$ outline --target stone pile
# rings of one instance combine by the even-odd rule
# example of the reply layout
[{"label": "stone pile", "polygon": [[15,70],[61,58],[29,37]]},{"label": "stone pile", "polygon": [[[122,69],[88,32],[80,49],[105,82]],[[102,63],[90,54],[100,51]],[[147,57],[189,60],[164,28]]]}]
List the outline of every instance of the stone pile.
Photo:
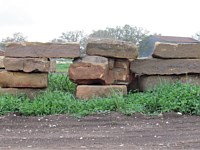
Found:
[{"label": "stone pile", "polygon": [[5,66],[4,68],[3,60],[5,55],[5,52],[2,50],[0,50],[0,70],[4,70]]},{"label": "stone pile", "polygon": [[3,63],[5,67],[5,71],[0,71],[0,94],[8,93],[15,94],[20,93],[24,93],[31,97],[36,93],[48,87],[48,74],[51,65],[50,58],[75,58],[80,56],[79,52],[80,47],[79,44],[63,44],[41,43],[31,43],[28,42],[24,43],[12,43],[7,46],[5,52],[5,57]]},{"label": "stone pile", "polygon": [[144,59],[138,59],[134,61],[131,62],[131,66],[130,68],[132,72],[138,76],[138,80],[139,88],[142,91],[150,90],[156,86],[167,82],[168,83],[172,83],[178,81],[185,83],[188,82],[194,84],[200,85],[200,44],[179,44],[161,43],[157,43],[156,42],[154,51],[152,55],[152,58]]},{"label": "stone pile", "polygon": [[136,59],[138,55],[137,47],[133,44],[127,42],[110,40],[111,39],[90,39],[87,44],[86,51],[87,56],[79,59],[74,60],[69,69],[69,76],[72,81],[77,84],[76,97],[83,99],[88,99],[92,97],[101,96],[106,96],[110,95],[114,91],[120,92],[123,94],[127,94],[127,87],[133,80],[133,76],[130,71],[130,61]]}]

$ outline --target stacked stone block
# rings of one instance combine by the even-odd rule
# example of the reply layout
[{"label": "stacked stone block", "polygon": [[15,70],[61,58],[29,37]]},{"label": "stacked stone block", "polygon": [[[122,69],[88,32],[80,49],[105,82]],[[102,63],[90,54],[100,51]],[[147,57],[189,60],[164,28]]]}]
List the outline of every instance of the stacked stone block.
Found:
[{"label": "stacked stone block", "polygon": [[34,96],[34,93],[38,93],[38,92],[47,88],[48,86],[48,74],[50,70],[51,66],[50,58],[74,58],[80,56],[79,51],[80,47],[79,44],[63,44],[41,43],[31,43],[27,42],[25,43],[11,43],[6,47],[5,56],[3,63],[5,67],[5,71],[0,71],[0,94],[9,93],[13,94],[24,93],[30,96]]},{"label": "stacked stone block", "polygon": [[200,85],[200,50],[200,44],[179,44],[161,43],[157,43],[156,42],[154,51],[152,55],[152,58],[142,59],[138,59],[134,61],[132,61],[130,70],[138,76],[138,83],[139,87],[138,88],[142,91],[150,90],[159,85],[165,83],[173,83],[177,81],[184,82],[182,83],[186,83],[188,82],[193,84]]},{"label": "stacked stone block", "polygon": [[115,91],[119,92],[123,94],[127,94],[127,86],[132,82],[133,76],[130,71],[130,59],[136,59],[138,55],[137,47],[133,44],[126,42],[107,39],[89,39],[86,49],[87,56],[81,58],[74,61],[69,70],[69,76],[72,81],[77,84],[76,97],[83,99],[88,99],[92,97],[103,96],[108,96]]}]

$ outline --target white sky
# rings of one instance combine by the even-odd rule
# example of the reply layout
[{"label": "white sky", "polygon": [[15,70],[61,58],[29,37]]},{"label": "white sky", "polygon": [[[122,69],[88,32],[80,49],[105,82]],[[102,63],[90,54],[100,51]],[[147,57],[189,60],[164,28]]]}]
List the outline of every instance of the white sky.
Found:
[{"label": "white sky", "polygon": [[200,30],[200,0],[0,0],[0,40],[9,36],[16,32],[22,32],[26,37],[27,35],[29,41],[36,41],[47,42],[60,36],[62,32],[73,30],[82,30],[87,33],[91,33],[93,30],[104,29],[108,27],[122,26],[126,24],[141,27],[153,33],[161,33],[162,35],[181,36],[188,36],[190,37]]}]

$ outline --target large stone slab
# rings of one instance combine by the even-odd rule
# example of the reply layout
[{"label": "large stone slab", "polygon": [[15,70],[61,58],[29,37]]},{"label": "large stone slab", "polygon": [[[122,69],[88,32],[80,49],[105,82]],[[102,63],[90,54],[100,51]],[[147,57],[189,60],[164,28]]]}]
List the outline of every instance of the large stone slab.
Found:
[{"label": "large stone slab", "polygon": [[0,56],[5,56],[5,51],[1,50],[0,51]]},{"label": "large stone slab", "polygon": [[192,58],[199,59],[200,57],[200,43],[198,44],[178,44],[162,43],[156,43],[155,46],[155,48],[152,56],[156,58],[174,58],[172,59],[179,58]]},{"label": "large stone slab", "polygon": [[87,56],[83,58],[76,61],[72,64],[70,65],[69,72],[69,77],[74,83],[81,84],[100,84],[104,85],[105,84],[109,84],[109,81],[107,80],[108,70],[108,59],[104,57],[98,56]]},{"label": "large stone slab", "polygon": [[48,43],[31,43],[25,42],[27,43],[13,43],[6,46],[6,50],[5,55],[7,57],[24,57],[49,58],[75,58],[80,56],[80,45],[77,43],[62,44]]},{"label": "large stone slab", "polygon": [[3,95],[9,94],[10,95],[16,95],[23,94],[27,95],[30,99],[34,99],[34,97],[35,97],[46,90],[47,89],[38,89],[24,88],[0,88],[0,96]]},{"label": "large stone slab", "polygon": [[49,72],[51,73],[55,73],[56,71],[56,60],[50,60],[50,65]]},{"label": "large stone slab", "polygon": [[153,89],[158,86],[169,83],[174,83],[178,81],[184,83],[189,83],[195,85],[200,85],[200,75],[198,74],[190,74],[188,75],[171,75],[157,76],[153,75],[155,76],[140,76],[138,79],[139,90],[142,91],[152,90]]},{"label": "large stone slab", "polygon": [[4,62],[4,56],[0,56],[0,69],[5,68],[4,64],[3,60]]},{"label": "large stone slab", "polygon": [[5,88],[38,88],[46,88],[48,84],[48,73],[31,73],[13,72],[1,71],[0,74],[0,87]]},{"label": "large stone slab", "polygon": [[137,47],[134,44],[122,41],[118,41],[109,39],[90,39],[88,42],[86,49],[86,53],[89,55],[95,55],[108,57],[121,58],[136,59],[138,55]]},{"label": "large stone slab", "polygon": [[138,59],[131,62],[131,64],[130,68],[133,73],[141,75],[171,75],[175,74],[177,75],[181,74],[194,73],[200,73],[200,59],[157,59],[153,58],[155,59]]},{"label": "large stone slab", "polygon": [[82,99],[89,99],[93,97],[105,97],[110,96],[114,93],[117,92],[115,93],[126,95],[127,93],[127,87],[124,85],[108,85],[104,86],[92,85],[79,85],[78,87],[77,85],[76,96],[77,98]]},{"label": "large stone slab", "polygon": [[4,60],[5,69],[9,71],[15,71],[32,72],[49,72],[50,65],[50,61],[46,58],[15,58],[5,57]]}]

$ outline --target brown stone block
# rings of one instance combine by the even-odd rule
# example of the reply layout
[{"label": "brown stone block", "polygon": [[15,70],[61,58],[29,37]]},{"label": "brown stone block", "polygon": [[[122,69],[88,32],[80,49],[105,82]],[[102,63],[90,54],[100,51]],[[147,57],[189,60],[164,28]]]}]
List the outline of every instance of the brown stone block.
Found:
[{"label": "brown stone block", "polygon": [[47,72],[49,71],[50,63],[47,58],[15,58],[5,57],[4,60],[5,69],[9,71],[15,71],[32,72]]},{"label": "brown stone block", "polygon": [[62,44],[48,43],[31,43],[27,42],[25,43],[13,43],[6,46],[6,50],[5,55],[7,57],[26,57],[43,58],[75,58],[80,56],[80,45],[77,43]]},{"label": "brown stone block", "polygon": [[130,68],[132,72],[133,73],[141,75],[173,75],[173,74],[175,75],[191,73],[200,73],[200,59],[157,59],[153,58],[151,59],[138,59],[131,62],[131,64]]},{"label": "brown stone block", "polygon": [[174,83],[178,81],[184,83],[189,83],[195,85],[200,85],[200,75],[198,74],[191,74],[189,75],[173,75],[155,76],[156,75],[152,76],[141,76],[138,78],[139,88],[142,92],[143,91],[151,90],[158,86],[168,83]]},{"label": "brown stone block", "polygon": [[0,51],[0,56],[5,56],[5,51],[1,50]]},{"label": "brown stone block", "polygon": [[174,58],[172,59],[181,58],[190,58],[199,59],[200,57],[200,43],[196,44],[195,43],[191,44],[177,44],[163,43],[159,43],[159,42],[155,44],[155,48],[152,56],[156,58]]},{"label": "brown stone block", "polygon": [[130,80],[131,78],[129,71],[129,70],[121,68],[115,68],[113,69],[114,77],[115,84],[126,84],[126,85],[130,83],[132,81]]},{"label": "brown stone block", "polygon": [[55,73],[56,71],[56,60],[50,60],[50,65],[49,72],[51,73]]},{"label": "brown stone block", "polygon": [[122,68],[130,70],[129,69],[130,65],[130,61],[127,59],[115,59],[115,68]]},{"label": "brown stone block", "polygon": [[107,84],[107,79],[106,79],[108,72],[108,59],[104,57],[98,56],[87,56],[77,61],[70,65],[69,72],[69,77],[74,83],[81,84]]},{"label": "brown stone block", "polygon": [[136,59],[138,56],[138,52],[137,48],[134,44],[122,41],[113,40],[109,39],[90,39],[88,42],[86,49],[86,53],[89,55],[95,55],[108,57],[119,58]]},{"label": "brown stone block", "polygon": [[46,88],[48,84],[48,73],[29,73],[15,72],[11,72],[4,71],[0,72],[0,87],[5,88],[11,87],[16,88],[14,87],[21,88]]},{"label": "brown stone block", "polygon": [[5,68],[4,64],[3,60],[4,62],[4,56],[0,56],[0,66],[1,70],[3,68]]},{"label": "brown stone block", "polygon": [[4,95],[8,94],[11,95],[9,94],[14,95],[24,94],[26,95],[31,99],[32,99],[39,94],[45,91],[47,89],[38,89],[24,88],[0,88],[0,95]]},{"label": "brown stone block", "polygon": [[104,86],[90,85],[79,85],[78,87],[77,85],[76,97],[80,99],[89,99],[93,97],[101,97],[110,96],[115,92],[119,93],[120,94],[126,95],[127,93],[127,87],[124,85],[108,85]]}]

